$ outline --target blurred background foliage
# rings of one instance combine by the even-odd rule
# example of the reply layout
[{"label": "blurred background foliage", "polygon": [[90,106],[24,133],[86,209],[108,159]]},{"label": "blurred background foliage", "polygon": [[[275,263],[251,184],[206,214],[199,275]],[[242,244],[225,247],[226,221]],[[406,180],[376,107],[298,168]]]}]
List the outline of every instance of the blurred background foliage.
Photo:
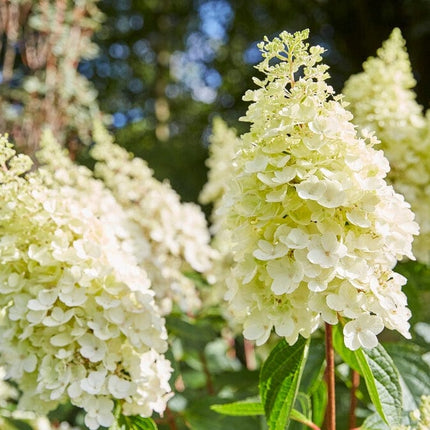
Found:
[{"label": "blurred background foliage", "polygon": [[243,0],[103,0],[97,3],[106,18],[93,40],[100,47],[97,58],[79,63],[79,70],[92,81],[99,92],[99,102],[102,110],[112,115],[114,131],[120,144],[147,160],[159,179],[168,178],[185,200],[195,200],[206,179],[204,160],[207,155],[207,141],[213,116],[219,115],[240,132],[246,130],[246,125],[237,121],[247,108],[241,98],[246,89],[252,86],[253,65],[260,61],[256,44],[265,35],[272,36],[283,30],[294,31],[310,27],[312,44],[318,43],[327,49],[324,61],[330,65],[331,83],[338,92],[349,76],[360,71],[362,63],[368,56],[373,55],[395,26],[400,27],[406,40],[417,84],[418,101],[427,109],[430,96],[430,81],[425,77],[430,65],[428,50],[430,43],[430,0],[354,0],[345,2],[341,0],[257,0],[250,2]]},{"label": "blurred background foliage", "polygon": [[21,151],[33,154],[39,145],[40,131],[47,124],[62,144],[67,144],[73,155],[78,151],[80,142],[90,145],[92,121],[98,113],[97,94],[92,85],[77,69],[82,59],[95,58],[99,48],[90,40],[94,32],[99,28],[103,15],[97,7],[97,0],[84,0],[71,2],[67,0],[41,0],[36,2],[27,0],[0,0],[0,132],[10,134],[16,146]]}]

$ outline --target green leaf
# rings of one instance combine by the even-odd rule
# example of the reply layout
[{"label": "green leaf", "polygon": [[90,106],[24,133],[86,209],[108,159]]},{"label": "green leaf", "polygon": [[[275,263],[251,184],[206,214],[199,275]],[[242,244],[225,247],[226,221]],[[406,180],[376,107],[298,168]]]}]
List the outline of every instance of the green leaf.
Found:
[{"label": "green leaf", "polygon": [[364,378],[370,398],[377,411],[385,422],[390,426],[399,425],[401,421],[402,405],[402,394],[399,375],[398,371],[390,357],[381,344],[372,349],[366,350],[359,349],[354,352],[360,367],[360,373]]},{"label": "green leaf", "polygon": [[420,403],[420,399],[422,395],[426,395],[430,393],[430,366],[423,360],[422,356],[426,351],[415,344],[407,343],[393,343],[385,346],[393,361],[399,371],[403,395],[403,409],[409,411],[417,409]]},{"label": "green leaf", "polygon": [[[360,427],[360,430],[390,430],[390,427],[382,419],[379,414],[373,413],[372,415],[368,416]],[[414,424],[411,419],[409,412],[404,412],[402,416],[401,425],[409,428]],[[416,428],[414,425],[412,428]]]},{"label": "green leaf", "polygon": [[371,400],[377,411],[385,422],[390,425],[395,425],[399,424],[402,410],[402,393],[399,373],[392,359],[381,345],[369,350],[360,349],[355,351],[351,351],[344,345],[343,336],[339,330],[341,329],[336,326],[333,331],[333,344],[336,351],[347,364],[353,369],[359,372],[364,379]]},{"label": "green leaf", "polygon": [[306,425],[313,424],[312,421],[300,412],[295,409],[292,409],[290,413],[290,417],[291,419],[304,424]]},{"label": "green leaf", "polygon": [[190,403],[189,407],[183,412],[183,416],[187,424],[187,428],[194,430],[224,430],[228,429],[243,430],[247,430],[259,428],[259,423],[262,417],[256,416],[229,416],[220,414],[211,409],[213,405],[222,403],[223,399],[215,397],[201,396]]},{"label": "green leaf", "polygon": [[318,388],[323,377],[325,366],[325,344],[323,339],[317,338],[318,339],[313,338],[309,348],[309,352],[304,369],[300,385],[300,391],[301,391],[310,395],[314,390]]},{"label": "green leaf", "polygon": [[325,413],[328,401],[327,388],[326,384],[324,380],[322,380],[319,385],[312,393],[312,398],[311,396],[312,404],[312,417],[313,421],[317,426],[321,427],[323,423],[325,417]]},{"label": "green leaf", "polygon": [[301,377],[308,353],[309,347],[309,341],[299,337],[298,341],[292,346],[288,345],[285,340],[281,340],[272,351],[262,367],[260,375],[260,384],[259,382],[260,395],[264,408],[268,426],[270,430],[284,430],[289,421],[291,411],[293,407],[297,394]]},{"label": "green leaf", "polygon": [[224,404],[216,404],[211,406],[211,409],[217,412],[225,415],[238,416],[247,416],[264,415],[264,409],[263,405],[259,402],[245,400],[236,402]]},{"label": "green leaf", "polygon": [[157,430],[157,426],[154,421],[150,418],[146,418],[139,416],[125,416],[121,414],[118,419],[117,423],[110,429],[113,430]]},{"label": "green leaf", "polygon": [[384,422],[379,414],[375,413],[366,418],[366,419],[363,423],[360,428],[360,430],[389,430],[389,428],[385,422]]},{"label": "green leaf", "polygon": [[[216,404],[211,406],[211,409],[217,412],[225,415],[236,416],[249,416],[264,415],[264,409],[263,405],[259,402],[248,400],[224,404]],[[290,418],[298,422],[305,424],[311,423],[310,419],[296,409],[292,409],[290,413]]]},{"label": "green leaf", "polygon": [[310,396],[305,393],[301,392],[298,392],[297,397],[296,395],[295,406],[296,410],[300,411],[307,419],[311,419],[312,417],[312,405]]}]

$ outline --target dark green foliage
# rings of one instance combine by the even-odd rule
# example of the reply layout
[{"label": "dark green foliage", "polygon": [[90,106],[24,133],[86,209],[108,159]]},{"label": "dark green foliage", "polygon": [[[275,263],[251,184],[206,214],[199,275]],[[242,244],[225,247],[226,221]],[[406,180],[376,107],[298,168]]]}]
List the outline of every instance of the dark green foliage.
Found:
[{"label": "dark green foliage", "polygon": [[395,343],[385,345],[386,349],[393,361],[399,371],[403,390],[403,406],[406,411],[414,410],[418,408],[420,401],[420,397],[424,395],[429,395],[430,391],[430,365],[422,358],[426,350],[412,343]]},{"label": "dark green foliage", "polygon": [[261,368],[259,387],[261,400],[263,404],[268,425],[270,430],[283,430],[290,420],[290,414],[295,402],[304,366],[305,366],[309,348],[309,341],[300,337],[296,343],[292,346],[288,345],[285,340],[281,340],[271,353]]},{"label": "dark green foliage", "polygon": [[112,430],[158,430],[154,421],[150,418],[146,418],[138,416],[125,416],[121,415],[118,420],[117,429],[115,429],[115,425]]}]

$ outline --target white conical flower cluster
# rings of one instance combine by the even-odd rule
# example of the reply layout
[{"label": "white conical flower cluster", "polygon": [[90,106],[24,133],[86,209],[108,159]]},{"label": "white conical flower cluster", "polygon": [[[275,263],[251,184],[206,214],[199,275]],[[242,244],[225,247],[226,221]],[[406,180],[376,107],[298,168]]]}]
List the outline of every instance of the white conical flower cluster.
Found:
[{"label": "white conical flower cluster", "polygon": [[156,294],[157,302],[164,314],[170,313],[173,302],[177,303],[182,310],[188,312],[198,309],[201,304],[195,285],[185,274],[190,271],[205,273],[210,271],[216,254],[210,246],[210,236],[204,215],[197,205],[190,203],[181,203],[179,195],[166,182],[162,183],[155,179],[145,161],[139,158],[134,158],[124,149],[113,143],[111,137],[100,123],[96,123],[94,129],[94,139],[96,143],[92,151],[92,156],[96,159],[95,174],[102,179],[126,212],[129,219],[139,226],[139,234],[147,239],[150,246],[150,256],[145,265],[152,283],[152,287]]},{"label": "white conical flower cluster", "polygon": [[414,240],[413,251],[419,261],[430,265],[430,219],[428,215],[430,211],[430,139],[425,139],[425,120],[421,107],[416,101],[416,95],[412,89],[416,83],[412,73],[410,62],[400,30],[396,28],[378,51],[376,57],[370,57],[363,65],[363,72],[353,76],[347,82],[344,89],[345,99],[351,104],[347,107],[354,115],[354,123],[361,127],[374,131],[381,142],[381,147],[389,161],[391,168],[387,178],[397,192],[402,193],[410,203],[420,227],[420,235]]},{"label": "white conical flower cluster", "polygon": [[245,337],[263,345],[273,329],[292,345],[300,335],[307,337],[323,322],[336,325],[340,318],[344,321],[345,344],[351,349],[374,347],[378,342],[376,336],[385,327],[397,330],[408,338],[410,313],[401,287],[407,280],[392,270],[398,260],[405,256],[413,259],[410,243],[419,230],[408,204],[384,180],[389,165],[382,152],[374,149],[375,137],[359,138],[351,121],[352,116],[344,107],[340,97],[333,97],[333,89],[326,84],[328,66],[320,64],[323,48],[306,44],[308,30],[291,35],[285,32],[270,42],[267,38],[259,46],[264,58],[257,68],[265,77],[253,80],[260,88],[246,93],[244,99],[252,102],[244,119],[251,122],[251,130],[242,137],[242,143],[235,160],[234,178],[224,198],[225,226],[230,231],[235,263],[228,280],[229,288],[227,295],[232,312],[243,325]]},{"label": "white conical flower cluster", "polygon": [[[209,149],[209,157],[206,162],[208,169],[208,180],[201,192],[199,196],[200,203],[205,204],[213,203],[215,209],[219,206],[219,202],[224,194],[226,189],[227,184],[232,176],[233,168],[233,160],[240,145],[240,140],[237,136],[235,130],[229,128],[225,122],[219,117],[215,117],[212,126],[212,132],[209,140],[210,144]],[[213,224],[217,224],[215,219]]]},{"label": "white conical flower cluster", "polygon": [[71,160],[68,153],[55,139],[51,131],[47,129],[41,134],[40,149],[36,154],[37,160],[43,167],[37,172],[47,187],[53,189],[60,189],[61,193],[65,191],[84,207],[88,208],[103,224],[106,229],[110,232],[126,255],[133,260],[133,264],[137,263],[145,270],[146,261],[150,258],[151,252],[150,243],[140,232],[140,227],[130,219],[128,215],[103,182],[93,177],[93,172],[86,167],[78,165]]},{"label": "white conical flower cluster", "polygon": [[[212,245],[219,253],[219,257],[214,262],[212,271],[209,277],[213,285],[205,299],[206,304],[220,303],[226,291],[225,279],[231,267],[232,257],[230,246],[231,241],[229,237],[229,231],[222,228],[224,220],[223,214],[219,210],[222,198],[227,189],[227,185],[232,178],[234,170],[233,165],[233,161],[236,153],[240,145],[240,140],[234,130],[228,127],[226,123],[219,117],[215,117],[213,121],[212,132],[210,137],[209,156],[206,162],[208,169],[208,180],[201,192],[199,196],[200,203],[213,205],[211,217],[211,225],[210,230],[213,236]],[[231,319],[226,309],[222,309],[227,320]]]},{"label": "white conical flower cluster", "polygon": [[147,275],[121,247],[116,235],[90,207],[85,207],[70,187],[46,187],[48,173],[40,170],[22,177],[31,166],[31,162],[26,156],[17,156],[4,137],[0,141],[0,193],[3,202],[0,211],[0,257],[2,262],[0,289],[1,323],[0,363],[23,392],[18,408],[44,414],[66,400],[86,411],[85,423],[92,430],[113,424],[114,399],[119,402],[124,414],[151,415],[153,411],[163,412],[170,390],[168,382],[171,371],[170,363],[162,354],[167,348],[164,321],[157,311]]}]

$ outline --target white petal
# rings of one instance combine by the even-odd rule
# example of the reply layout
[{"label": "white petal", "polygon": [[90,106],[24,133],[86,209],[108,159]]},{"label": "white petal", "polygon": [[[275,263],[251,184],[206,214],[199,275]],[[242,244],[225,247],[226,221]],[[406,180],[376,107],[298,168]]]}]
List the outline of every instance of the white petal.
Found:
[{"label": "white petal", "polygon": [[363,331],[357,333],[358,340],[361,346],[365,348],[370,349],[376,347],[378,344],[378,340],[376,336],[372,331],[368,330],[363,330]]}]

